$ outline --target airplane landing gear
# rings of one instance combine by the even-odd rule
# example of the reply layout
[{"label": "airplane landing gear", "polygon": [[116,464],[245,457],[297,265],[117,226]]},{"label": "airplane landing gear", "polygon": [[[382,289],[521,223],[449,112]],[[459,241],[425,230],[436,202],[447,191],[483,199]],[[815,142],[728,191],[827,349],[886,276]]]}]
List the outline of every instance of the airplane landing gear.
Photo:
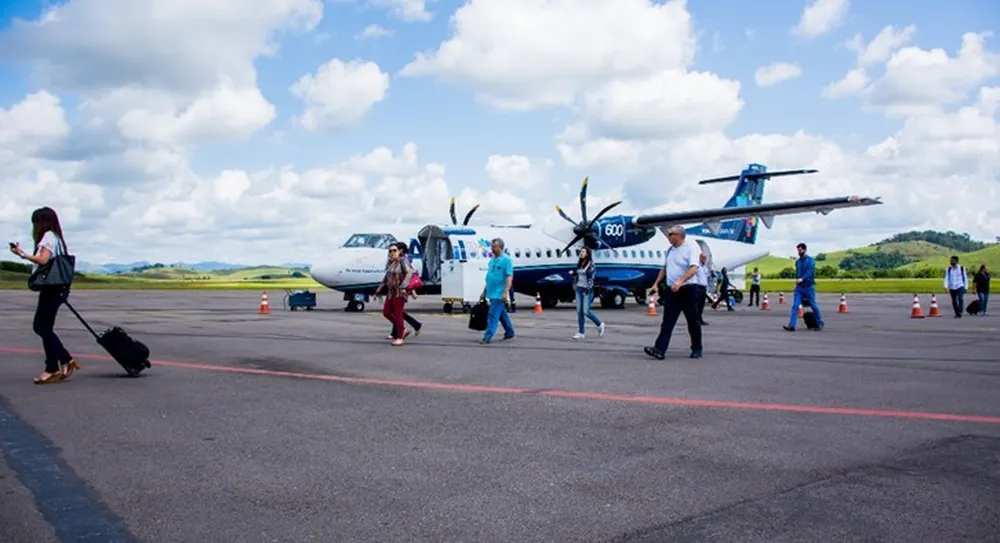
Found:
[{"label": "airplane landing gear", "polygon": [[345,311],[350,312],[363,312],[365,308],[365,303],[361,301],[353,300],[348,302]]}]

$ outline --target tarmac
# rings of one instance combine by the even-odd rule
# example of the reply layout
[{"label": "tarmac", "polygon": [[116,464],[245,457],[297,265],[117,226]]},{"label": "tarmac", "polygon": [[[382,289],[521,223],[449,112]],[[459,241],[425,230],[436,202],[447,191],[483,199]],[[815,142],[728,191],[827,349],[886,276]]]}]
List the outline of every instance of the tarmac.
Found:
[{"label": "tarmac", "polygon": [[[119,324],[151,348],[152,369],[129,379],[65,307],[60,310],[56,331],[84,368],[68,381],[42,387],[30,382],[43,368],[40,339],[31,332],[35,293],[0,292],[0,497],[0,541],[715,541],[997,541],[1000,527],[1000,322],[996,316],[953,318],[947,295],[938,295],[942,318],[910,319],[913,295],[847,295],[849,313],[837,313],[839,296],[820,296],[826,327],[822,332],[781,330],[791,308],[769,295],[770,309],[705,310],[704,358],[691,360],[685,320],[679,319],[666,360],[652,360],[641,351],[658,333],[662,306],[654,317],[632,302],[623,310],[594,310],[608,325],[602,338],[588,321],[588,338],[575,342],[576,313],[565,305],[534,315],[528,297],[519,297],[515,340],[479,346],[480,333],[467,329],[468,315],[444,315],[434,297],[409,304],[424,328],[399,348],[388,344],[389,325],[378,309],[348,314],[338,292],[320,292],[316,311],[283,310],[280,292],[270,292],[270,314],[260,315],[257,291],[75,291],[70,300],[98,331]],[[929,295],[921,295],[922,312],[929,312]]]}]

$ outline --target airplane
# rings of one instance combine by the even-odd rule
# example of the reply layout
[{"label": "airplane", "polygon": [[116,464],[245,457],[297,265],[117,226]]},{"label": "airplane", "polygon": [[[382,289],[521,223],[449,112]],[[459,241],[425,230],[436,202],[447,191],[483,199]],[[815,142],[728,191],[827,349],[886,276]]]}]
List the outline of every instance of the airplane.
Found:
[{"label": "airplane", "polygon": [[[770,254],[756,245],[759,223],[771,229],[775,216],[815,211],[826,216],[831,210],[883,204],[880,198],[849,196],[763,204],[765,182],[772,177],[817,173],[814,169],[767,172],[765,165],[753,163],[736,175],[699,181],[699,185],[737,181],[732,195],[723,207],[717,208],[643,215],[604,216],[622,201],[608,205],[589,219],[586,196],[589,179],[584,179],[579,196],[581,220],[575,222],[557,205],[557,217],[570,225],[551,217],[542,225],[497,225],[469,227],[467,221],[459,226],[452,211],[452,225],[398,225],[356,233],[323,264],[311,270],[313,279],[327,287],[344,293],[348,311],[361,311],[381,280],[386,260],[385,248],[394,240],[408,240],[411,259],[425,283],[417,294],[440,294],[440,266],[444,260],[489,260],[491,239],[501,238],[514,262],[513,292],[539,298],[544,309],[576,301],[569,272],[574,269],[581,245],[590,248],[598,268],[595,280],[595,296],[605,308],[623,308],[629,295],[644,306],[647,293],[662,266],[667,246],[666,230],[673,225],[695,225],[685,228],[688,238],[704,252],[711,269],[734,269]],[[445,304],[444,312],[452,312],[451,304]]]}]

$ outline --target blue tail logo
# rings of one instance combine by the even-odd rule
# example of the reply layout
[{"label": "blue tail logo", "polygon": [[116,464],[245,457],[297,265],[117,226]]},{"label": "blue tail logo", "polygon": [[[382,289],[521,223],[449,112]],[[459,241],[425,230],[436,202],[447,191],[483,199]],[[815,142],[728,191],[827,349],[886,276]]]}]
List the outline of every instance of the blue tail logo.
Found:
[{"label": "blue tail logo", "polygon": [[[732,195],[723,207],[728,208],[738,208],[759,205],[763,202],[765,185],[767,180],[772,177],[816,173],[818,170],[789,170],[772,172],[768,173],[766,165],[751,163],[739,175],[703,180],[698,183],[703,184],[737,181],[737,185]],[[735,219],[724,221],[715,225],[704,224],[686,229],[687,234],[751,244],[755,245],[760,221],[759,217],[750,217],[745,219]]]}]

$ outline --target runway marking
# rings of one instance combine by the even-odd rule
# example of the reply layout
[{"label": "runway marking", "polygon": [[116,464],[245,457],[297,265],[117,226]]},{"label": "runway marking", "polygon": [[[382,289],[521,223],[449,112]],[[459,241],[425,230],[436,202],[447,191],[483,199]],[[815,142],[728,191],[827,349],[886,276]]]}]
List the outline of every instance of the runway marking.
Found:
[{"label": "runway marking", "polygon": [[[158,366],[207,371],[304,379],[352,384],[384,386],[439,390],[517,395],[531,395],[583,400],[594,400],[643,404],[779,412],[898,418],[991,424],[1000,424],[1000,416],[993,416],[845,407],[691,399],[656,396],[646,396],[616,393],[494,386],[422,381],[413,381],[360,377],[352,377],[239,367],[161,360],[151,360],[154,368]],[[43,354],[43,350],[11,347],[0,347],[0,352],[24,354]],[[81,359],[114,361],[110,356],[100,355],[78,354],[74,357]]]}]

